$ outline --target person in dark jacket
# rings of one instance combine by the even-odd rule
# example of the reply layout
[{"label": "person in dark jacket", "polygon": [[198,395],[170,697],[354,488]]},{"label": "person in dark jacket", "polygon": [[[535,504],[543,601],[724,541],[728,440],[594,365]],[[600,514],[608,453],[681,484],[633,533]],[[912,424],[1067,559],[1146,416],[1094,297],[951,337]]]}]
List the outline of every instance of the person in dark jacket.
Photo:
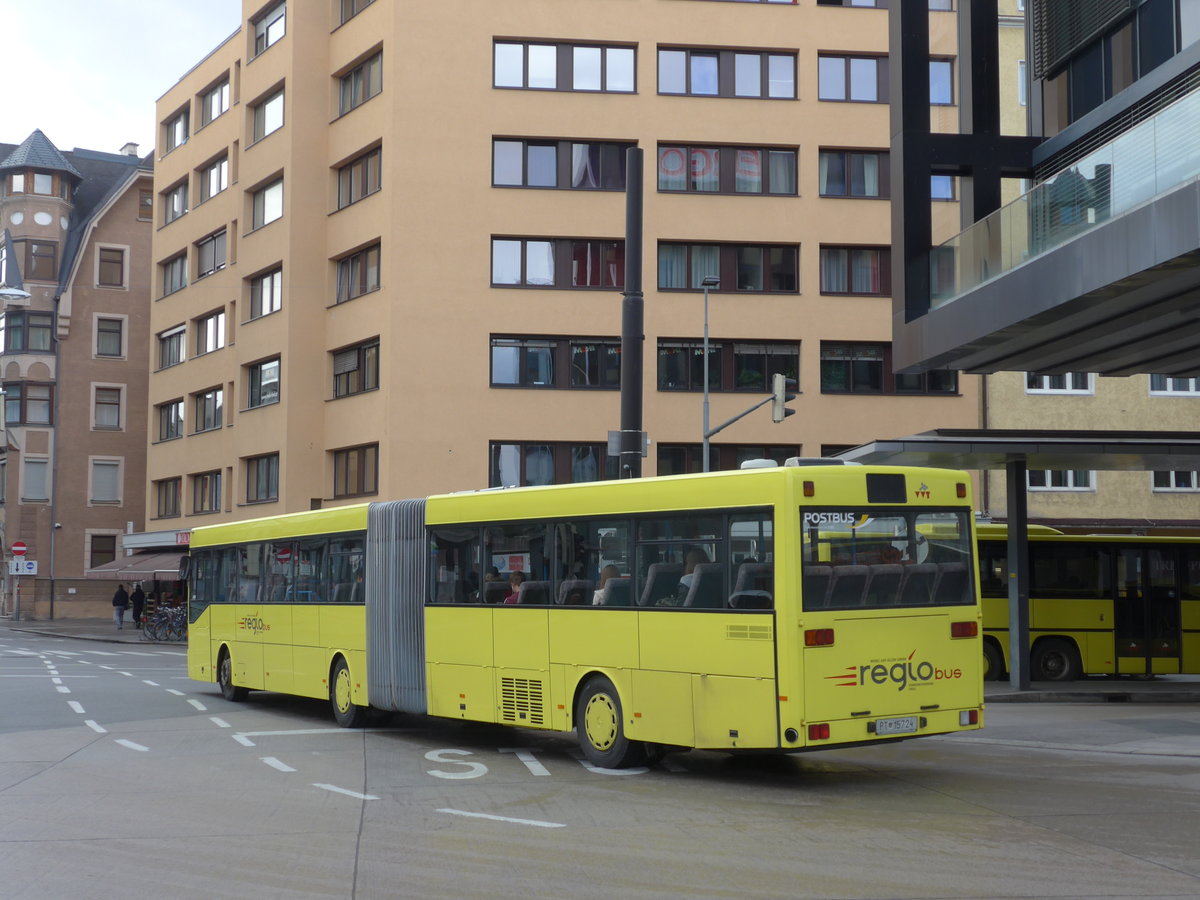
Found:
[{"label": "person in dark jacket", "polygon": [[139,581],[135,586],[133,591],[130,596],[130,601],[132,608],[132,616],[136,628],[140,629],[142,626],[142,616],[146,600],[146,596]]},{"label": "person in dark jacket", "polygon": [[129,604],[129,596],[122,582],[118,587],[112,598],[114,621],[118,630],[123,629],[123,620],[124,614]]}]

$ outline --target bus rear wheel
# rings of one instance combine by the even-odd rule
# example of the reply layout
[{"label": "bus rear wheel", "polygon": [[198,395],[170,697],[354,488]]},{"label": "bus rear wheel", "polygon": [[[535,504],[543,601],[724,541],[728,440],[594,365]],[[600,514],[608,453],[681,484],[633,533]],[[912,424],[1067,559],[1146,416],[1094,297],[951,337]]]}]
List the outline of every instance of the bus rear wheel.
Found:
[{"label": "bus rear wheel", "polygon": [[982,678],[986,681],[998,681],[1004,676],[1004,666],[1003,655],[999,647],[990,640],[984,640],[983,648],[984,674]]},{"label": "bus rear wheel", "polygon": [[641,765],[648,760],[644,743],[628,740],[624,734],[622,709],[620,699],[610,680],[603,676],[595,675],[588,679],[578,697],[575,714],[577,736],[584,755],[596,767],[618,769]]},{"label": "bus rear wheel", "polygon": [[1081,670],[1081,664],[1078,653],[1074,645],[1064,639],[1046,639],[1035,645],[1031,654],[1031,679],[1038,681],[1072,681],[1079,677]]},{"label": "bus rear wheel", "polygon": [[235,686],[232,679],[232,665],[230,653],[227,649],[222,649],[219,658],[217,668],[217,680],[222,695],[227,701],[236,702],[244,700],[248,694],[248,688]]},{"label": "bus rear wheel", "polygon": [[358,728],[364,725],[368,708],[352,703],[352,681],[349,666],[344,658],[339,657],[335,665],[330,683],[330,701],[335,719],[340,726],[346,728]]}]

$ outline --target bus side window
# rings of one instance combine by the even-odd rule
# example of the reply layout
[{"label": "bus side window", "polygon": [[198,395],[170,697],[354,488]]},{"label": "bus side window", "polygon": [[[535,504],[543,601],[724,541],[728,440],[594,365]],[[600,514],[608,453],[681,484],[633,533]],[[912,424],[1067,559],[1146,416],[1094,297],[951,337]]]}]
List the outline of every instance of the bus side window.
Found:
[{"label": "bus side window", "polygon": [[477,603],[491,600],[491,595],[484,597],[484,591],[503,579],[490,580],[490,572],[485,567],[483,579],[480,574],[481,551],[479,527],[470,525],[449,526],[436,526],[430,530],[430,550],[432,565],[426,602],[432,604],[461,603]]}]

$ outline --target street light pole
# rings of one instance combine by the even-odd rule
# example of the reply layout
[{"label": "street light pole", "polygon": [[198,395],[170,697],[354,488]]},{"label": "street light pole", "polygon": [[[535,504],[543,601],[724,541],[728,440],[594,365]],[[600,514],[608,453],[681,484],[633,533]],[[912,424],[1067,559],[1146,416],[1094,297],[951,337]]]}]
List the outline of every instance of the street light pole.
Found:
[{"label": "street light pole", "polygon": [[710,471],[709,435],[710,417],[709,376],[709,288],[719,285],[719,278],[714,275],[707,275],[702,279],[704,310],[703,337],[703,393],[702,438],[702,471],[706,473]]}]

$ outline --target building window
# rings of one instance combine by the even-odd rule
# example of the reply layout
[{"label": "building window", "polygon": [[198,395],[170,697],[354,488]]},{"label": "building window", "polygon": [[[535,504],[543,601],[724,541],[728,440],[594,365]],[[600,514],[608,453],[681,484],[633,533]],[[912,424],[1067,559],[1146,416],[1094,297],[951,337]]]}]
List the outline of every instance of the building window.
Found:
[{"label": "building window", "polygon": [[187,286],[187,255],[183,253],[161,264],[162,274],[162,295],[167,296]]},{"label": "building window", "polygon": [[10,310],[0,314],[0,332],[2,332],[2,344],[4,352],[52,352],[55,346],[54,331],[54,317],[52,313],[17,310]]},{"label": "building window", "polygon": [[125,286],[125,252],[123,248],[100,247],[98,251],[97,270],[97,285],[103,287],[114,287],[121,288]]},{"label": "building window", "polygon": [[163,441],[172,440],[183,436],[184,420],[184,401],[180,398],[160,405],[156,407],[158,427],[157,441]]},{"label": "building window", "polygon": [[196,356],[212,352],[225,346],[225,326],[226,318],[224,310],[196,319],[195,325],[196,343]]},{"label": "building window", "polygon": [[1054,394],[1090,394],[1094,393],[1091,373],[1081,372],[1069,372],[1064,374],[1042,375],[1035,373],[1027,373],[1026,386],[1026,393],[1033,394],[1037,393]]},{"label": "building window", "polygon": [[286,19],[286,2],[281,2],[272,6],[253,20],[254,32],[254,43],[253,56],[257,56],[281,39],[285,35]]},{"label": "building window", "polygon": [[586,388],[619,389],[620,383],[621,341],[617,339],[600,339],[574,338],[569,341],[569,387],[574,388]]},{"label": "building window", "polygon": [[163,137],[164,155],[186,142],[188,138],[188,112],[186,108],[164,122],[163,127]]},{"label": "building window", "polygon": [[93,409],[94,428],[115,430],[121,427],[122,388],[117,387],[95,387]]},{"label": "building window", "polygon": [[274,501],[278,499],[279,453],[264,455],[246,459],[246,503],[252,503]]},{"label": "building window", "polygon": [[538,485],[580,483],[617,479],[619,475],[618,458],[607,456],[607,445],[584,443],[524,442],[506,442],[492,441],[489,448],[490,466],[489,485],[493,487],[525,485]]},{"label": "building window", "polygon": [[793,149],[730,147],[660,146],[658,150],[658,190],[664,191],[701,192],[739,194],[770,194],[793,195],[797,193],[797,151]]},{"label": "building window", "polygon": [[344,23],[359,13],[375,0],[340,0],[340,23]]},{"label": "building window", "polygon": [[220,231],[201,240],[196,244],[197,256],[197,279],[201,279],[225,267],[226,261],[227,238],[226,229],[221,229]]},{"label": "building window", "polygon": [[117,460],[109,460],[91,459],[91,477],[90,502],[102,504],[119,504],[121,500],[121,462]]},{"label": "building window", "polygon": [[333,396],[337,398],[372,390],[379,388],[379,340],[375,339],[359,345],[333,352]]},{"label": "building window", "polygon": [[200,100],[201,112],[201,126],[206,125],[228,110],[230,97],[230,84],[227,76],[222,82],[216,85],[202,95]]},{"label": "building window", "polygon": [[952,201],[956,199],[956,180],[954,176],[934,174],[930,176],[930,192],[931,200],[938,201]]},{"label": "building window", "polygon": [[22,260],[22,274],[26,280],[43,281],[57,281],[57,242],[21,239],[12,241],[18,259]]},{"label": "building window", "polygon": [[252,140],[256,142],[282,127],[284,123],[284,91],[280,89],[253,106]]},{"label": "building window", "polygon": [[1153,471],[1152,476],[1152,490],[1166,492],[1195,492],[1200,490],[1200,472],[1194,471]]},{"label": "building window", "polygon": [[228,188],[229,162],[227,156],[223,156],[201,170],[199,176],[200,202],[203,202]]},{"label": "building window", "polygon": [[492,286],[533,286],[559,288],[621,287],[624,283],[624,242],[607,240],[532,238],[492,238]]},{"label": "building window", "polygon": [[209,471],[191,476],[193,489],[193,513],[200,514],[220,512],[221,508],[221,471]]},{"label": "building window", "polygon": [[750,292],[783,292],[794,293],[799,290],[797,246],[684,244],[660,242],[658,249],[658,289],[676,289],[699,290],[706,275],[720,278],[720,290]]},{"label": "building window", "polygon": [[250,319],[255,319],[276,311],[281,308],[282,291],[282,267],[276,269],[250,279]]},{"label": "building window", "polygon": [[115,318],[97,318],[96,323],[96,355],[106,357],[123,357],[123,330],[124,320]]},{"label": "building window", "polygon": [[333,497],[338,498],[377,493],[378,467],[378,444],[373,444],[332,451],[334,472]]},{"label": "building window", "polygon": [[493,87],[575,91],[635,92],[635,50],[631,47],[559,44],[495,42]]},{"label": "building window", "polygon": [[884,295],[890,293],[890,248],[821,247],[820,252],[820,289],[823,294]]},{"label": "building window", "polygon": [[828,343],[823,342],[821,348],[821,393],[884,393],[884,345]]},{"label": "building window", "polygon": [[1094,490],[1094,473],[1086,470],[1027,470],[1027,484],[1030,491],[1089,491]]},{"label": "building window", "polygon": [[117,536],[112,534],[90,534],[89,539],[89,567],[94,568],[115,561],[116,557],[116,548]]},{"label": "building window", "polygon": [[953,61],[946,59],[931,59],[929,63],[930,93],[930,105],[952,105],[954,101],[953,80]]},{"label": "building window", "polygon": [[338,191],[337,208],[341,209],[358,201],[380,190],[381,170],[381,148],[377,147],[338,169]]},{"label": "building window", "polygon": [[45,459],[26,459],[24,465],[24,473],[22,489],[22,499],[28,501],[49,501],[49,461]]},{"label": "building window", "polygon": [[156,501],[156,518],[163,518],[179,517],[180,513],[182,486],[181,478],[171,478],[154,482]]},{"label": "building window", "polygon": [[188,188],[186,180],[162,193],[163,201],[163,218],[164,224],[170,223],[185,214],[188,210],[187,200],[188,194]]},{"label": "building window", "polygon": [[194,433],[200,433],[221,428],[223,421],[223,389],[218,387],[193,395],[194,413]]},{"label": "building window", "polygon": [[885,198],[889,196],[889,154],[885,151],[821,150],[819,156],[819,194],[826,197],[846,197]]},{"label": "building window", "polygon": [[1027,105],[1028,92],[1027,71],[1026,61],[1024,59],[1017,61],[1017,98],[1019,105],[1023,107]]},{"label": "building window", "polygon": [[[799,346],[795,343],[769,342],[709,341],[709,390],[721,392],[749,391],[754,392],[768,392],[774,374],[781,374],[792,380],[797,379],[799,370]],[[703,391],[704,344],[697,340],[659,340],[658,345],[658,391]]]},{"label": "building window", "polygon": [[160,370],[183,362],[185,358],[185,351],[186,326],[181,325],[160,333],[158,337],[159,352],[158,357],[158,366]]},{"label": "building window", "polygon": [[555,387],[555,359],[558,342],[552,339],[524,338],[508,338],[492,336],[491,341],[491,386],[546,387]]},{"label": "building window", "polygon": [[336,302],[340,303],[379,289],[380,285],[380,245],[376,244],[352,254],[337,261],[337,289]]},{"label": "building window", "polygon": [[493,186],[533,187],[587,190],[625,190],[626,151],[634,144],[622,142],[588,141],[549,141],[506,139],[494,139],[493,144]]},{"label": "building window", "polygon": [[252,228],[257,229],[280,218],[283,213],[283,180],[281,178],[254,192],[252,196]]},{"label": "building window", "polygon": [[1150,395],[1176,395],[1193,396],[1200,395],[1200,377],[1174,377],[1163,374],[1150,374]]},{"label": "building window", "polygon": [[658,49],[658,93],[678,95],[794,99],[796,95],[796,54],[724,50]]},{"label": "building window", "polygon": [[142,189],[139,192],[139,199],[137,217],[138,221],[152,221],[153,217],[154,201],[154,194],[152,190]]},{"label": "building window", "polygon": [[280,396],[280,360],[277,358],[247,367],[248,377],[248,408],[255,408],[279,402]]},{"label": "building window", "polygon": [[894,392],[898,394],[958,394],[958,372],[954,370],[938,369],[916,374],[905,374],[897,373],[893,375]]},{"label": "building window", "polygon": [[3,384],[5,415],[5,422],[9,425],[52,425],[53,385],[22,382],[7,382]]},{"label": "building window", "polygon": [[887,102],[887,60],[882,57],[820,55],[818,59],[818,99],[824,101],[847,102]]},{"label": "building window", "polygon": [[493,335],[491,339],[491,367],[490,386],[495,387],[540,387],[561,389],[576,388],[618,389],[620,377],[620,340],[613,338],[559,338]]},{"label": "building window", "polygon": [[339,114],[345,114],[380,93],[382,89],[382,52],[378,52],[352,69],[340,78],[340,91]]},{"label": "building window", "polygon": [[[782,466],[788,458],[799,455],[799,448],[794,445],[774,446],[729,444],[725,445],[710,445],[710,471],[738,470],[745,461],[769,459]],[[657,476],[698,473],[703,471],[702,444],[659,444],[657,450]]]}]

